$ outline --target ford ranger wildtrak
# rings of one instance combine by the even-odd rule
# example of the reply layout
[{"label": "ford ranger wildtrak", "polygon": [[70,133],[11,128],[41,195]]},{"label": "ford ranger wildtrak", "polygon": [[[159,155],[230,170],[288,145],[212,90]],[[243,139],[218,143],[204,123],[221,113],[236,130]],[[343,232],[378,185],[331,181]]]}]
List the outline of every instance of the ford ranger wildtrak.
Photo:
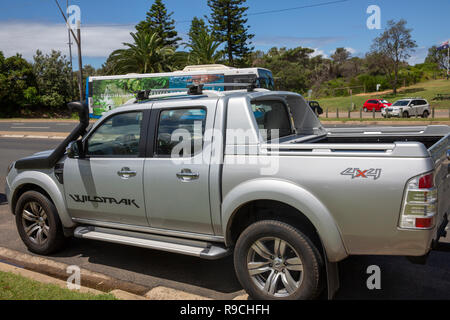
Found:
[{"label": "ford ranger wildtrak", "polygon": [[203,90],[194,86],[188,92],[144,95],[144,99],[108,112],[88,130],[88,114],[86,106],[78,101],[68,105],[79,112],[80,124],[55,150],[45,151],[13,162],[8,169],[6,193],[20,236],[30,251],[45,255],[62,249],[68,237],[91,239],[166,251],[209,259],[218,259],[233,253],[236,275],[245,290],[255,299],[312,299],[326,289],[331,298],[339,286],[337,263],[350,255],[397,255],[411,257],[425,257],[445,233],[450,206],[450,126],[391,128],[347,128],[325,129],[301,95],[295,93],[252,88],[223,92]]}]

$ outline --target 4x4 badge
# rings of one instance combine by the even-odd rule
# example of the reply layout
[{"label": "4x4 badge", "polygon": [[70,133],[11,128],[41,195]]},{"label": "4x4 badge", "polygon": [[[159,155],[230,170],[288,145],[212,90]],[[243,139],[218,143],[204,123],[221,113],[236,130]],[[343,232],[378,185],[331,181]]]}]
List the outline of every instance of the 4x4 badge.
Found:
[{"label": "4x4 badge", "polygon": [[362,170],[358,168],[348,168],[343,171],[339,174],[346,176],[350,176],[353,178],[351,179],[360,178],[372,178],[376,181],[381,175],[382,169],[377,169],[373,168]]}]

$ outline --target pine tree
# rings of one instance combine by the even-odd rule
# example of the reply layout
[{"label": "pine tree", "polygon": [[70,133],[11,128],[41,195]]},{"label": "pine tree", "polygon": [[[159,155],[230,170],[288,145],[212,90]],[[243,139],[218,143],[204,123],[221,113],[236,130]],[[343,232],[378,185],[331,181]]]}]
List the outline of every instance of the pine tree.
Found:
[{"label": "pine tree", "polygon": [[162,0],[155,0],[155,1],[147,13],[146,20],[142,21],[136,26],[136,30],[140,33],[144,32],[149,34],[156,33],[161,40],[162,38],[162,45],[165,46],[177,47],[177,42],[181,40],[175,28],[175,20],[171,18],[173,12],[168,13],[167,9]]},{"label": "pine tree", "polygon": [[191,22],[190,31],[189,29],[188,35],[191,43],[192,41],[192,40],[197,38],[199,34],[201,34],[204,32],[209,33],[209,29],[204,20],[201,18],[194,17]]},{"label": "pine tree", "polygon": [[208,0],[208,5],[212,11],[209,21],[213,34],[217,40],[217,41],[225,43],[225,51],[230,65],[235,65],[237,64],[235,60],[244,60],[253,49],[250,40],[255,36],[248,33],[249,27],[247,24],[246,12],[248,7],[244,6],[246,0]]}]

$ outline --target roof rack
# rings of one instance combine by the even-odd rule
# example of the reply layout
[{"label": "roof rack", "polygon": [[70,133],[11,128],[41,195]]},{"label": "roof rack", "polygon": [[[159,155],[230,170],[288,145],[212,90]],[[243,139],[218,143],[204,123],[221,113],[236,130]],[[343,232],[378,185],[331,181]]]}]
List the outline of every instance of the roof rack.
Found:
[{"label": "roof rack", "polygon": [[136,91],[136,101],[140,102],[148,100],[155,98],[155,99],[163,97],[179,96],[188,95],[202,95],[205,86],[208,87],[233,87],[246,88],[248,92],[254,91],[257,87],[255,82],[251,83],[202,83],[189,85],[187,88],[172,88],[152,89]]}]

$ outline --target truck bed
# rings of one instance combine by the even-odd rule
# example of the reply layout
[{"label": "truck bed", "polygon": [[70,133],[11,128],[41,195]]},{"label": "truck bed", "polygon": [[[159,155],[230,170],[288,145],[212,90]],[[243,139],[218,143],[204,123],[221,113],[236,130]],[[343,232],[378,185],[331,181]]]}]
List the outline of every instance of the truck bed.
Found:
[{"label": "truck bed", "polygon": [[329,143],[334,144],[347,143],[383,143],[406,142],[419,142],[424,144],[427,149],[430,148],[441,139],[450,132],[450,126],[430,126],[422,127],[386,127],[364,128],[338,128],[328,129],[328,135],[315,141],[314,143]]}]

